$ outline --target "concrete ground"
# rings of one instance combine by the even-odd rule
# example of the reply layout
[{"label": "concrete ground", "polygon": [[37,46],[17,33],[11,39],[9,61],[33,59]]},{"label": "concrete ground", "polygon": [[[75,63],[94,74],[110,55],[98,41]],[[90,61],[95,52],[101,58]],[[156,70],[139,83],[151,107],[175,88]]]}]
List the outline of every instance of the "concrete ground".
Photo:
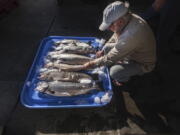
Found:
[{"label": "concrete ground", "polygon": [[[101,20],[101,8],[97,7],[97,5],[87,5],[78,0],[77,1],[69,0],[64,1],[63,6],[58,6],[56,0],[19,0],[19,6],[11,12],[6,15],[3,15],[0,20],[0,59],[1,63],[0,70],[0,125],[5,125],[5,127],[3,135],[54,135],[73,134],[71,135],[80,134],[103,134],[101,135],[110,134],[118,135],[133,134],[154,134],[167,134],[170,130],[165,117],[162,115],[148,108],[143,104],[137,105],[134,100],[130,97],[128,93],[124,93],[126,103],[129,113],[128,119],[126,123],[118,123],[118,122],[114,114],[114,105],[109,105],[103,108],[81,109],[35,109],[35,110],[26,108],[20,103],[19,96],[25,79],[29,70],[38,47],[41,40],[49,35],[72,36],[95,37],[107,37],[108,35],[97,30]],[[139,12],[143,11],[147,6],[146,4],[138,7],[137,2],[133,9],[134,11]]]}]

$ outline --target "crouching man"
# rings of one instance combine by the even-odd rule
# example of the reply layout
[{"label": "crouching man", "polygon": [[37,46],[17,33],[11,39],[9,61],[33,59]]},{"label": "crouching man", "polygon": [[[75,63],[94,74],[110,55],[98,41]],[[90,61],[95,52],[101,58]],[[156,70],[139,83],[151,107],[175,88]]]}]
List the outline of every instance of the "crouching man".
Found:
[{"label": "crouching man", "polygon": [[[99,28],[101,31],[108,30],[112,31],[114,33],[110,39],[103,47],[101,51],[97,52],[97,58],[83,65],[83,69],[86,69],[94,67],[103,66],[108,66],[110,69],[110,76],[115,84],[120,86],[128,81],[132,76],[137,75],[142,75],[145,73],[150,72],[154,69],[156,61],[156,43],[155,38],[151,29],[145,21],[141,18],[135,14],[131,13],[129,10],[129,4],[117,1],[108,5],[105,9],[103,13],[103,19],[102,23]],[[120,102],[119,97],[119,93],[114,90],[114,93],[117,97],[117,103]],[[119,87],[118,91],[121,91]]]}]

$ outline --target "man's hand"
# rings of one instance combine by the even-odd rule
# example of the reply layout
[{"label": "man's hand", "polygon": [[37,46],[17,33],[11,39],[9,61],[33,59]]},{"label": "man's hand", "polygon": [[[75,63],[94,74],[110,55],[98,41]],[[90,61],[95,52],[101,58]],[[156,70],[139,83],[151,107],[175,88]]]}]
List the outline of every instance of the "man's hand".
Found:
[{"label": "man's hand", "polygon": [[83,69],[86,70],[84,69],[88,69],[94,66],[95,64],[95,62],[93,61],[89,61],[91,62],[88,62],[83,65]]},{"label": "man's hand", "polygon": [[96,54],[97,59],[98,58],[102,56],[103,56],[104,52],[101,50],[102,51],[98,51]]},{"label": "man's hand", "polygon": [[113,80],[113,83],[117,86],[122,86],[124,84],[122,83],[121,83],[115,80]]}]

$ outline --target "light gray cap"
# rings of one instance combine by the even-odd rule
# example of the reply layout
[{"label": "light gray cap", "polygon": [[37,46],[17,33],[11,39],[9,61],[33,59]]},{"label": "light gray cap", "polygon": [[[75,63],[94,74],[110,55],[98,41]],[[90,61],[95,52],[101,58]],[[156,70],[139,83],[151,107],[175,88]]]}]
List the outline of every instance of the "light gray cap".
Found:
[{"label": "light gray cap", "polygon": [[112,23],[113,22],[117,20],[118,18],[122,17],[128,12],[129,8],[129,4],[125,2],[126,3],[124,3],[120,1],[115,1],[117,2],[114,2],[110,4],[104,9],[103,14],[103,20],[100,26],[99,27],[100,30],[103,31],[107,29]]}]

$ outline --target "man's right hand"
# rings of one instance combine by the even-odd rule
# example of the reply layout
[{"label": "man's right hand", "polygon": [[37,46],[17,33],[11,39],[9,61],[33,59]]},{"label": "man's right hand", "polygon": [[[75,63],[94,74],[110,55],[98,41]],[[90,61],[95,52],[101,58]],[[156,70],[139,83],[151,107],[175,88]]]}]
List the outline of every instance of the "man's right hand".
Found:
[{"label": "man's right hand", "polygon": [[101,49],[101,51],[96,52],[96,57],[98,58],[104,55],[104,53]]}]

